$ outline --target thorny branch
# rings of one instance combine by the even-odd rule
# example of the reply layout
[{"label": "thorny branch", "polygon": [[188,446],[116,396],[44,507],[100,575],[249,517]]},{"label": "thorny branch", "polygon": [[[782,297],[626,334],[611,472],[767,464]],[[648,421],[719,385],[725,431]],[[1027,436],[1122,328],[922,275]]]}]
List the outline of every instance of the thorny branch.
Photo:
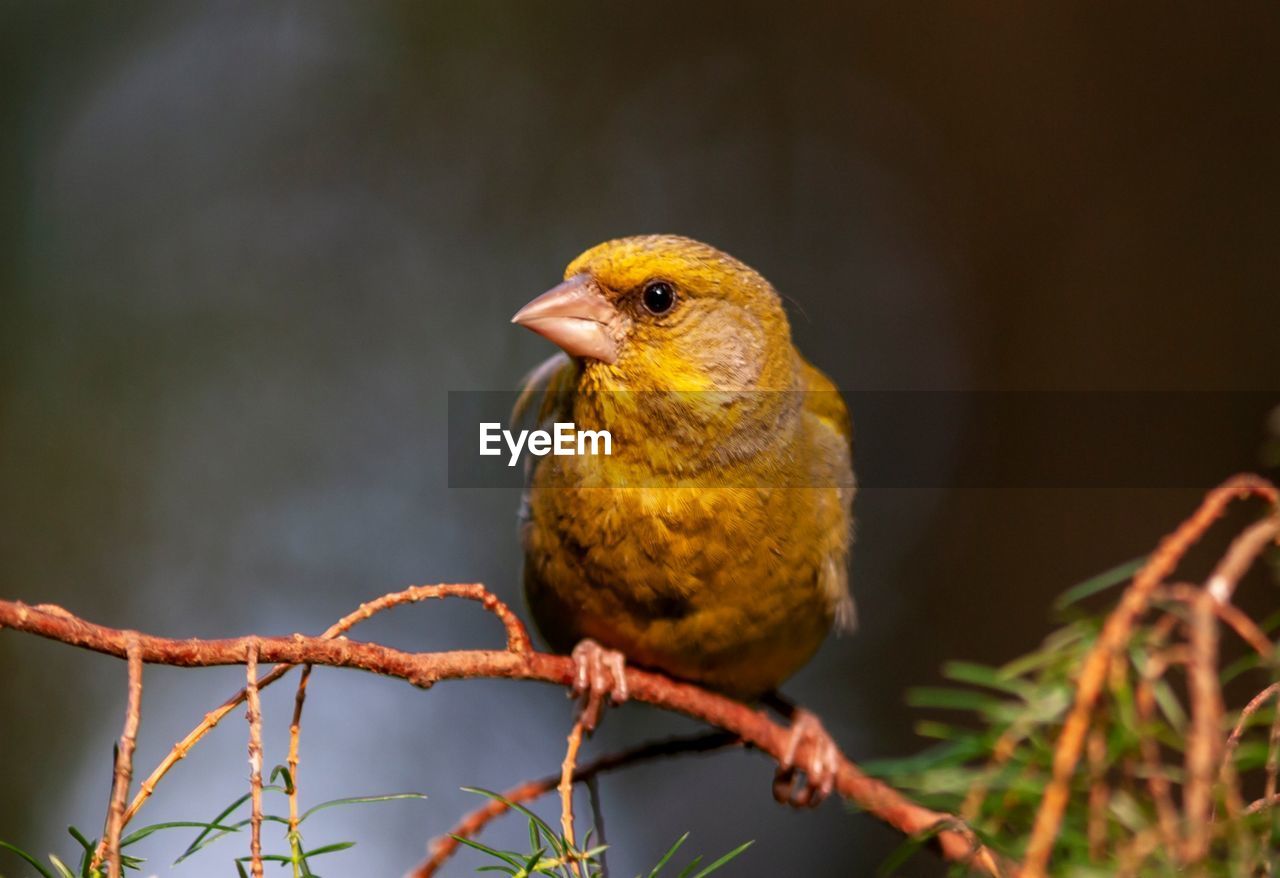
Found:
[{"label": "thorny branch", "polygon": [[[540,681],[566,687],[572,686],[576,671],[571,658],[532,651],[523,625],[512,615],[504,615],[496,598],[484,599],[478,586],[425,586],[398,595],[432,589],[416,599],[445,596],[445,590],[463,588],[504,619],[512,649],[412,653],[375,644],[335,638],[331,632],[406,599],[393,594],[367,605],[321,636],[260,637],[200,640],[137,635],[143,662],[184,667],[200,667],[243,664],[250,644],[256,643],[260,663],[308,664],[352,668],[403,679],[422,689],[441,681],[481,677]],[[953,861],[971,863],[991,876],[1003,874],[996,858],[954,817],[918,805],[879,780],[870,777],[841,754],[835,787],[841,796],[907,836],[934,832],[939,825],[948,827],[934,836],[943,855]],[[694,718],[725,730],[776,761],[786,752],[789,731],[760,710],[705,689],[636,668],[626,669],[631,698]],[[117,657],[125,656],[128,632],[91,623],[56,607],[0,600],[0,625]],[[212,714],[176,747],[170,765],[244,697],[241,692]],[[279,667],[258,680],[260,688],[283,674]]]},{"label": "thorny branch", "polygon": [[[561,818],[562,832],[566,846],[571,853],[576,850],[573,808],[573,785],[577,762],[577,755],[582,743],[588,716],[585,710],[577,713],[571,730],[567,738],[566,753],[562,763],[559,791],[561,802]],[[575,876],[581,875],[581,868],[576,859],[570,859],[570,868]]]},{"label": "thorny branch", "polygon": [[124,824],[125,805],[132,776],[132,761],[141,717],[142,675],[143,662],[140,645],[136,636],[130,636],[126,643],[126,655],[128,666],[128,700],[123,731],[117,748],[112,790],[105,831],[91,864],[96,869],[105,855],[109,878],[120,878],[123,872],[120,846],[121,835]]},{"label": "thorny branch", "polygon": [[[529,637],[523,625],[507,605],[478,584],[445,584],[437,585],[415,586],[385,595],[360,605],[356,610],[341,619],[319,636],[324,639],[338,638],[357,624],[380,612],[405,604],[454,597],[477,601],[501,620],[506,630],[508,649],[519,652],[529,649]],[[192,731],[174,746],[162,761],[144,781],[125,814],[124,825],[128,824],[152,793],[159,781],[178,761],[182,760],[193,746],[246,698],[248,689],[242,689],[203,718]],[[293,669],[292,663],[277,667],[256,681],[260,691]],[[61,608],[44,605],[51,612],[67,612]]]},{"label": "thorny branch", "polygon": [[247,681],[246,689],[248,706],[246,716],[249,728],[248,757],[250,768],[251,809],[250,826],[250,854],[252,875],[256,878],[263,878],[263,869],[261,839],[261,827],[263,819],[262,790],[262,773],[263,755],[261,737],[262,714],[257,681],[258,649],[257,643],[251,640],[248,646],[245,664]]},{"label": "thorny branch", "polygon": [[[1232,734],[1222,739],[1224,710],[1217,670],[1219,623],[1224,624],[1267,661],[1275,651],[1265,632],[1229,602],[1240,579],[1265,548],[1280,539],[1277,489],[1257,476],[1235,476],[1209,495],[1196,513],[1165,539],[1124,593],[1080,667],[1074,701],[1056,741],[1052,780],[1041,800],[1022,870],[997,858],[959,818],[919,806],[840,755],[836,788],[845,799],[907,835],[932,835],[944,856],[992,875],[1044,876],[1074,775],[1088,743],[1091,813],[1098,817],[1107,797],[1103,728],[1107,719],[1097,706],[1105,687],[1124,687],[1130,671],[1122,652],[1144,613],[1153,608],[1164,614],[1150,627],[1151,649],[1134,693],[1139,716],[1152,716],[1155,684],[1170,666],[1185,666],[1192,704],[1179,820],[1158,750],[1143,749],[1141,759],[1160,822],[1120,843],[1117,862],[1123,874],[1135,874],[1161,843],[1192,865],[1207,857],[1213,836],[1215,788],[1225,788],[1228,813],[1251,813],[1276,805],[1280,763],[1280,709],[1271,724],[1264,796],[1244,808],[1231,760],[1251,716],[1278,693],[1275,684],[1257,695],[1241,714]],[[525,628],[508,607],[479,585],[417,586],[368,602],[317,637],[250,637],[219,640],[176,640],[94,625],[56,606],[0,601],[0,625],[129,660],[130,695],[106,831],[94,864],[105,858],[119,870],[119,833],[168,769],[237,704],[249,699],[251,763],[256,755],[254,790],[261,795],[260,717],[257,693],[297,664],[305,664],[290,730],[289,774],[296,775],[299,724],[311,665],[347,667],[400,678],[425,689],[442,680],[482,677],[534,680],[571,687],[575,672],[572,659],[533,651]],[[143,662],[189,667],[245,664],[248,686],[210,714],[177,745],[141,787],[128,811],[124,810],[137,731]],[[462,597],[480,602],[501,620],[507,633],[507,649],[413,653],[347,639],[344,632],[373,614],[401,604],[442,597]],[[626,681],[634,698],[703,721],[722,730],[725,739],[757,748],[777,761],[784,754],[789,733],[761,711],[689,684],[630,667]],[[1274,514],[1240,533],[1203,588],[1165,582],[1180,560],[1232,500],[1249,496],[1266,498]],[[571,786],[601,771],[662,753],[664,745],[600,760],[579,770],[573,733],[560,775],[524,784],[507,793],[511,801],[521,802],[560,787],[567,838],[572,838]],[[492,801],[459,824],[456,835],[472,836],[507,807]],[[431,856],[412,873],[413,878],[429,878],[457,846],[451,838],[433,843]],[[993,766],[1006,760],[1026,731],[1012,728],[994,754]],[[1091,852],[1100,857],[1106,840],[1101,824],[1090,819]],[[978,813],[986,787],[973,789],[962,813]],[[1165,644],[1177,627],[1185,629],[1186,643]],[[296,830],[296,785],[291,785],[291,830]],[[256,827],[253,848],[255,875],[261,872]],[[257,677],[258,662],[278,664],[269,674]]]},{"label": "thorny branch", "polygon": [[307,691],[307,687],[312,671],[312,665],[308,664],[303,667],[296,690],[294,710],[290,726],[290,737],[287,763],[289,771],[288,795],[289,819],[289,837],[291,846],[297,855],[299,817],[297,780],[298,776],[301,720]]}]

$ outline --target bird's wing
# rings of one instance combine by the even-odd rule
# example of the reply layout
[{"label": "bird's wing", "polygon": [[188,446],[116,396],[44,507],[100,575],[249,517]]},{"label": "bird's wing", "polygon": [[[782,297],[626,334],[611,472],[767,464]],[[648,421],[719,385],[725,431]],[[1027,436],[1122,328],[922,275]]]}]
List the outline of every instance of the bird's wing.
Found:
[{"label": "bird's wing", "polygon": [[852,540],[852,519],[850,511],[855,490],[852,468],[853,448],[853,426],[846,404],[834,383],[822,372],[807,362],[803,362],[803,384],[806,391],[804,410],[817,419],[830,438],[836,438],[838,465],[839,469],[827,474],[839,485],[839,515],[848,519],[847,529],[839,543],[829,548],[820,570],[820,584],[834,611],[836,631],[851,631],[856,625],[856,608],[850,592],[848,570],[849,545]]},{"label": "bird's wing", "polygon": [[567,394],[574,386],[580,366],[562,352],[557,352],[528,372],[521,381],[521,388],[512,410],[510,420],[513,427],[531,413],[535,400],[538,404],[535,423],[544,424],[567,403]]},{"label": "bird's wing", "polygon": [[802,361],[803,386],[806,392],[805,410],[817,417],[832,428],[847,442],[851,450],[853,445],[853,426],[847,407],[841,394],[834,383],[821,371],[806,361]]},{"label": "bird's wing", "polygon": [[[536,410],[533,420],[539,426],[558,420],[568,420],[572,405],[572,396],[581,366],[562,352],[558,352],[532,369],[522,380],[519,394],[513,406],[510,421],[513,428],[529,417]],[[532,458],[526,457],[524,467],[524,489],[518,513],[518,525],[522,538],[530,516],[530,488],[532,481]]]}]

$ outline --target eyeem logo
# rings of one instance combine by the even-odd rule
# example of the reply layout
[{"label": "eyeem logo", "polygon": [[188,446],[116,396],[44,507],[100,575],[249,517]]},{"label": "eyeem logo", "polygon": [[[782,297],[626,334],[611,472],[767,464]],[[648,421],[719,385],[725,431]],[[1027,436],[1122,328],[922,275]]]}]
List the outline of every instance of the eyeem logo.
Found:
[{"label": "eyeem logo", "polygon": [[523,450],[540,457],[549,454],[561,456],[612,454],[612,439],[609,431],[578,430],[573,422],[556,422],[551,432],[544,430],[522,430],[517,433],[502,428],[501,423],[493,422],[480,423],[480,456],[498,456],[503,454],[502,446],[504,442],[509,453],[508,467],[515,467]]}]

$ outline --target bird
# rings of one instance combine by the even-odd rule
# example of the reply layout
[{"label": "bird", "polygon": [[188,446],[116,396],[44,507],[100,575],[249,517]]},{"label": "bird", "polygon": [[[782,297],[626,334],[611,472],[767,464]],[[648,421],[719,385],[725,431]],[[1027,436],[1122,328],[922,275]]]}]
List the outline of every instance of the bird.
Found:
[{"label": "bird", "polygon": [[796,805],[817,805],[834,787],[838,749],[814,714],[794,707],[777,693],[781,684],[810,660],[832,630],[851,630],[855,617],[848,576],[853,529],[853,430],[848,410],[834,382],[797,352],[780,295],[760,273],[719,249],[691,238],[667,234],[625,237],[601,243],[571,260],[560,283],[522,307],[511,320],[555,343],[562,351],[528,374],[515,417],[537,405],[539,421],[571,422],[577,430],[609,431],[609,455],[544,455],[533,464],[521,513],[525,596],[538,629],[553,649],[573,655],[576,685],[593,728],[603,702],[626,700],[625,665],[650,668],[748,702],[771,703],[791,719],[791,734],[774,783],[775,798]]}]

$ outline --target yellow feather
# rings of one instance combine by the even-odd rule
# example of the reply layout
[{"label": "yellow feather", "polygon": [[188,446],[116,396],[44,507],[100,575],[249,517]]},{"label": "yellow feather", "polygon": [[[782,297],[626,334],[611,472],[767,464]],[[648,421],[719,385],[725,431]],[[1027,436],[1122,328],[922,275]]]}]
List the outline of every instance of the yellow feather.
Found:
[{"label": "yellow feather", "polygon": [[[549,375],[547,406],[570,417],[582,429],[610,429],[614,446],[611,458],[543,457],[532,475],[525,540],[525,585],[535,620],[555,648],[566,650],[584,636],[626,653],[628,660],[749,698],[774,689],[811,657],[832,627],[853,619],[847,584],[854,487],[850,417],[833,383],[795,351],[782,303],[771,285],[747,265],[705,244],[674,236],[646,236],[607,242],[583,253],[566,269],[566,277],[588,273],[627,319],[617,361],[568,360]],[[650,318],[633,303],[640,289],[655,279],[674,285],[677,303],[668,314]]]}]

